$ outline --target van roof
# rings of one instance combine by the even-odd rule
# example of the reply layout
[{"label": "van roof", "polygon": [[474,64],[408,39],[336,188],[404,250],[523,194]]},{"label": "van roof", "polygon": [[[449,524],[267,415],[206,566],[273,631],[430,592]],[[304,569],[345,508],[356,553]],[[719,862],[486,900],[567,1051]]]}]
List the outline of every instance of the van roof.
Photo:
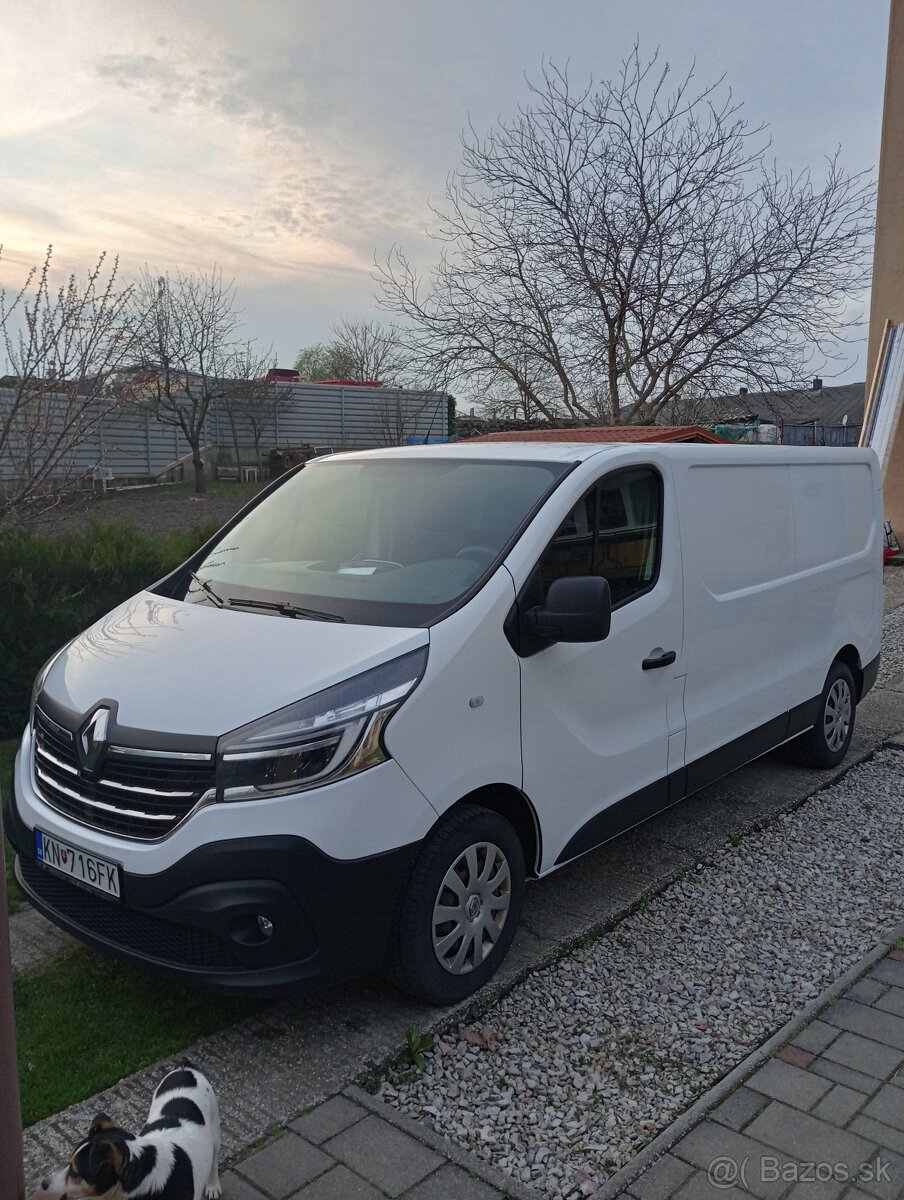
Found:
[{"label": "van roof", "polygon": [[802,447],[729,443],[648,442],[644,443],[630,442],[496,442],[467,440],[443,444],[392,447],[341,453],[312,460],[310,464],[340,460],[387,458],[426,459],[466,459],[471,461],[572,463],[603,455],[622,457],[625,451],[642,452],[646,455],[682,460],[739,463],[762,463],[767,460],[819,462],[870,461],[872,452],[863,449],[830,447]]},{"label": "van roof", "polygon": [[428,445],[401,446],[341,453],[329,457],[346,460],[361,458],[451,458],[492,461],[520,461],[571,462],[581,460],[619,448],[625,443],[564,443],[560,442],[534,443],[476,442],[470,438],[459,442]]}]

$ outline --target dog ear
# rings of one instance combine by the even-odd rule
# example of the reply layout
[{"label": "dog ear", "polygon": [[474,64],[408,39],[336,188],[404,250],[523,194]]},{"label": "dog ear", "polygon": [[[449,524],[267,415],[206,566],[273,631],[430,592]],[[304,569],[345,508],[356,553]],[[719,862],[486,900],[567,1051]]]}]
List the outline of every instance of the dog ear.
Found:
[{"label": "dog ear", "polygon": [[104,1112],[100,1112],[94,1118],[91,1124],[88,1134],[88,1138],[92,1138],[103,1131],[116,1128],[116,1124],[110,1116]]},{"label": "dog ear", "polygon": [[124,1142],[118,1139],[97,1138],[91,1146],[89,1158],[89,1169],[93,1177],[98,1176],[105,1167],[109,1168],[117,1179],[121,1178],[124,1169],[128,1160],[129,1152]]}]

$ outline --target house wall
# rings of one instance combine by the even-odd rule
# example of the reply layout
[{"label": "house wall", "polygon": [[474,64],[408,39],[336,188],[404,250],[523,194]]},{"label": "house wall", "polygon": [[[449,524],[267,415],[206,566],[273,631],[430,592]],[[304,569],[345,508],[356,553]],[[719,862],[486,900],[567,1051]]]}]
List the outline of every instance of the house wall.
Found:
[{"label": "house wall", "polygon": [[[904,221],[900,218],[904,208],[904,0],[891,0],[879,175],[867,366],[867,387],[873,379],[885,322],[904,323]],[[890,449],[884,480],[886,515],[899,535],[904,531],[904,421],[902,421]]]}]

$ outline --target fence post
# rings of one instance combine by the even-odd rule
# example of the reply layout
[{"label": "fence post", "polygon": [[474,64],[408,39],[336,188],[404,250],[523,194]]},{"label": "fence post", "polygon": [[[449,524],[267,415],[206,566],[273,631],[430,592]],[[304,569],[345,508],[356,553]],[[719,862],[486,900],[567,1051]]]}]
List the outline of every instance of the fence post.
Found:
[{"label": "fence post", "polygon": [[[12,986],[12,970],[4,860],[0,856],[0,1098],[0,1195],[6,1200],[24,1200],[25,1190],[19,1093]],[[2,817],[0,813],[0,845],[3,840]]]}]

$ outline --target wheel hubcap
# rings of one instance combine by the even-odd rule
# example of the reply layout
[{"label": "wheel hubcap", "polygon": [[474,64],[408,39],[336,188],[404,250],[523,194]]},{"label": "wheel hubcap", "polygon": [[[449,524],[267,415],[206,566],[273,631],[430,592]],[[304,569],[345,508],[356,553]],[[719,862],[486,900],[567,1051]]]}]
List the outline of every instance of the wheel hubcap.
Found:
[{"label": "wheel hubcap", "polygon": [[843,746],[850,729],[852,710],[852,698],[850,689],[846,680],[839,679],[834,682],[827,696],[824,714],[824,734],[826,743],[831,751],[836,752]]},{"label": "wheel hubcap", "polygon": [[468,973],[480,965],[492,951],[498,940],[507,918],[511,897],[511,874],[508,862],[500,848],[491,843],[479,842],[464,850],[447,872],[437,893],[432,920],[432,935],[434,950],[441,965],[452,974],[459,975]]}]

